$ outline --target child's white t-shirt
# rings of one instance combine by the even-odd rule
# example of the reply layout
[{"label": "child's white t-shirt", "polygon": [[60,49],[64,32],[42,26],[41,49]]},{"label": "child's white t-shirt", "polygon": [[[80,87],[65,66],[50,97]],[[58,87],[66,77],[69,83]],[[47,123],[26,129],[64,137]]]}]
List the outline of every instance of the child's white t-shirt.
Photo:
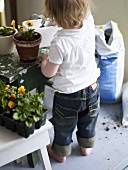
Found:
[{"label": "child's white t-shirt", "polygon": [[95,59],[95,27],[93,18],[91,14],[89,14],[88,18],[83,22],[83,26],[79,29],[63,29],[59,30],[53,40],[52,40],[50,49],[49,54],[49,62],[60,65],[58,70],[56,74],[53,79],[53,88],[57,91],[61,93],[67,93],[65,94],[73,93],[80,90],[85,88],[97,81],[97,79],[100,75],[100,71],[97,67],[97,65]]}]

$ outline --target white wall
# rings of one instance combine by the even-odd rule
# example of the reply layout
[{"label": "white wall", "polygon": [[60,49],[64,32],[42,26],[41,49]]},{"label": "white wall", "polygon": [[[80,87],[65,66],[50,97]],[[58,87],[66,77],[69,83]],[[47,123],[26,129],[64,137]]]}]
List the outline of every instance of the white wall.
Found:
[{"label": "white wall", "polygon": [[22,21],[30,19],[30,16],[33,14],[38,14],[38,15],[42,14],[43,2],[43,0],[17,0],[17,10],[18,20],[18,24],[21,24],[22,22]]},{"label": "white wall", "polygon": [[126,51],[125,62],[125,69],[124,82],[128,81],[128,48],[128,0],[94,0],[95,5],[96,7],[93,13],[94,18],[95,20],[95,24],[97,25],[101,25],[105,24],[109,21],[112,20],[116,22],[117,23],[120,30],[124,38],[125,47]]}]

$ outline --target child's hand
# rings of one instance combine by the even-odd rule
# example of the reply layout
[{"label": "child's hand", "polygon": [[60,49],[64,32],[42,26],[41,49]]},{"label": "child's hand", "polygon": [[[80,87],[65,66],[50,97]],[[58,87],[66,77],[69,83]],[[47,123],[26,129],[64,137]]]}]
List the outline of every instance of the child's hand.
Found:
[{"label": "child's hand", "polygon": [[43,53],[41,64],[41,72],[42,72],[44,76],[51,78],[52,77],[56,74],[59,67],[59,64],[56,64],[49,62],[48,57],[48,52],[44,52],[46,53]]},{"label": "child's hand", "polygon": [[48,61],[48,52],[46,50],[46,52],[42,54],[41,66],[42,68],[45,67]]},{"label": "child's hand", "polygon": [[45,61],[43,60],[48,60],[48,52],[44,52],[46,53],[43,53],[42,60]]}]

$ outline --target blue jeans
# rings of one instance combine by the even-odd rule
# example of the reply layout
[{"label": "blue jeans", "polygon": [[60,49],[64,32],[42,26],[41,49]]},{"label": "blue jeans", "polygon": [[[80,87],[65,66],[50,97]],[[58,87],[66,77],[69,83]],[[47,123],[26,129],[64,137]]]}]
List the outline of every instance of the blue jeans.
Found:
[{"label": "blue jeans", "polygon": [[67,156],[71,154],[71,149],[72,135],[75,128],[77,125],[77,131],[76,133],[78,142],[81,147],[88,148],[92,148],[94,144],[95,138],[95,129],[100,106],[99,87],[97,83],[97,87],[93,90],[91,86],[87,88],[71,94],[64,94],[56,92],[55,92],[54,96],[53,107],[53,111],[54,131],[55,134],[52,146],[53,151],[59,155],[60,156]]}]

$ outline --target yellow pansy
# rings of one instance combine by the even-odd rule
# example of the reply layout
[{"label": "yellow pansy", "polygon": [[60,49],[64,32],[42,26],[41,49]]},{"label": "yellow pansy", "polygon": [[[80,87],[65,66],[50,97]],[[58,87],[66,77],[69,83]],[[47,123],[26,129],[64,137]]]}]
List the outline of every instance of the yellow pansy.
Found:
[{"label": "yellow pansy", "polygon": [[14,30],[15,28],[15,20],[12,20],[11,25],[13,28]]},{"label": "yellow pansy", "polygon": [[18,25],[18,29],[20,29],[27,28],[25,26]]},{"label": "yellow pansy", "polygon": [[8,91],[10,87],[10,85],[6,85],[5,90]]},{"label": "yellow pansy", "polygon": [[29,20],[27,20],[26,22],[26,26],[27,24],[29,28],[30,27],[34,26],[33,22]]},{"label": "yellow pansy", "polygon": [[25,93],[25,89],[26,90],[24,86],[22,86],[18,88],[18,92],[21,93]]}]

